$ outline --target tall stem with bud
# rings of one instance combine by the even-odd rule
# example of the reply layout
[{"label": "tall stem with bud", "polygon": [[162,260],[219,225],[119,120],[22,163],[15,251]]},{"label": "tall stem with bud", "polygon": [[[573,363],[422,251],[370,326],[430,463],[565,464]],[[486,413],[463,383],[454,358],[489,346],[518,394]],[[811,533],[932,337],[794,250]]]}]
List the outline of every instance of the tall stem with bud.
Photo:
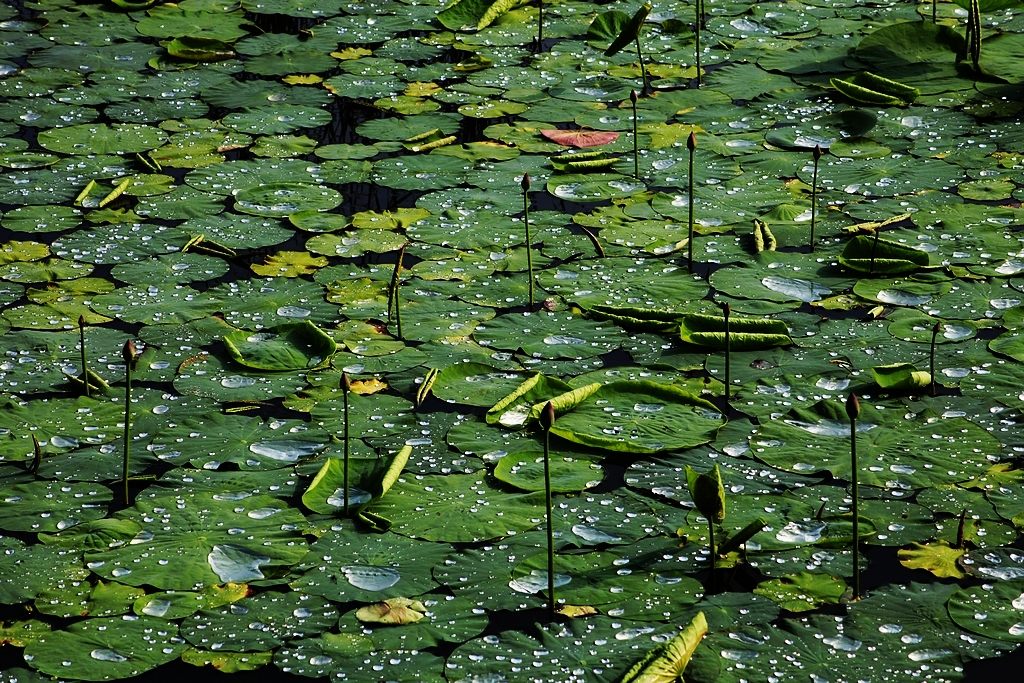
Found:
[{"label": "tall stem with bud", "polygon": [[810,251],[814,252],[815,246],[816,212],[817,199],[819,162],[822,155],[822,151],[820,145],[815,145],[813,153],[813,166],[811,196],[811,214],[810,237]]},{"label": "tall stem with bud", "polygon": [[697,144],[695,133],[691,130],[690,134],[687,140],[687,147],[689,156],[688,165],[688,241],[687,245],[688,253],[688,272],[692,274],[694,263],[693,252],[694,228],[694,155]]}]

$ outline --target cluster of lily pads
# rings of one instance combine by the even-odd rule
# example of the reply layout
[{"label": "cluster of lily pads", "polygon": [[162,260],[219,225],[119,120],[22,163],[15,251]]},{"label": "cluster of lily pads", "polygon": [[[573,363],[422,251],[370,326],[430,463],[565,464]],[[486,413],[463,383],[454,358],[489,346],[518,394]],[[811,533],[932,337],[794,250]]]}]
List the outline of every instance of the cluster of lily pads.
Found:
[{"label": "cluster of lily pads", "polygon": [[1020,426],[1024,397],[1024,127],[1024,17],[1017,2],[678,2],[355,0],[33,0],[0,6],[0,681],[113,680],[184,664],[348,681],[668,681],[742,681],[963,680],[973,661],[1003,656],[1024,641],[1024,441]]}]

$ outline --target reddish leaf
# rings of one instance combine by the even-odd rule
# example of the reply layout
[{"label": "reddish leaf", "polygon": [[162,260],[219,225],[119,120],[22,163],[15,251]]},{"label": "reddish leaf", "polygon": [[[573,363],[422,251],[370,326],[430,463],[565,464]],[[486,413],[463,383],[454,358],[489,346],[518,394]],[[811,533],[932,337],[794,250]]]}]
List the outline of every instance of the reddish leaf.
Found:
[{"label": "reddish leaf", "polygon": [[619,137],[619,133],[614,132],[576,130],[566,130],[550,129],[539,131],[545,138],[565,146],[582,148],[603,145],[613,142]]}]

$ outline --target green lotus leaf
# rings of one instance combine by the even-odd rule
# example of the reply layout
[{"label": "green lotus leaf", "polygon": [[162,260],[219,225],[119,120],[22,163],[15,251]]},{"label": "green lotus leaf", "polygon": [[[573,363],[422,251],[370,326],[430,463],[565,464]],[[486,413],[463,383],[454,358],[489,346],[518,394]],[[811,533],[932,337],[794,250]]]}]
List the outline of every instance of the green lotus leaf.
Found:
[{"label": "green lotus leaf", "polygon": [[[338,618],[338,609],[327,600],[307,593],[269,591],[216,608],[202,610],[181,622],[181,636],[192,645],[210,650],[232,652],[264,652],[272,650],[290,639],[310,636],[327,630]],[[259,629],[249,628],[252,623],[261,624]]]},{"label": "green lotus leaf", "polygon": [[883,392],[906,392],[924,388],[930,385],[932,381],[931,375],[926,371],[917,370],[914,365],[907,363],[901,363],[893,365],[879,366],[871,368],[872,377]]},{"label": "green lotus leaf", "polygon": [[703,612],[698,612],[687,627],[669,641],[653,649],[631,668],[621,679],[622,683],[670,683],[683,678],[683,673],[692,656],[708,629],[707,621]]},{"label": "green lotus leaf", "polygon": [[[896,422],[863,403],[857,431],[861,484],[887,487],[902,483],[914,488],[968,480],[987,467],[983,454],[997,447],[984,429],[962,418],[950,417],[930,424],[921,416]],[[807,409],[794,409],[780,419],[761,426],[750,440],[752,454],[761,461],[787,471],[807,473],[826,470],[835,476],[848,479],[850,475],[849,439],[850,429],[845,410],[836,403],[829,401],[816,404]]]},{"label": "green lotus leaf", "polygon": [[967,631],[1000,640],[1015,642],[1024,641],[1024,634],[1020,625],[1024,590],[1024,582],[1017,580],[1010,580],[969,588],[961,588],[950,595],[948,605],[949,615],[956,624]]},{"label": "green lotus leaf", "polygon": [[[497,463],[493,472],[495,478],[517,489],[525,491],[541,491],[545,489],[545,483],[543,454],[537,451],[505,455]],[[550,485],[552,492],[559,493],[578,492],[594,486],[599,483],[602,477],[601,468],[593,462],[574,458],[555,455],[550,460]]]},{"label": "green lotus leaf", "polygon": [[533,406],[551,399],[558,395],[571,390],[570,386],[563,381],[538,373],[519,383],[514,389],[499,400],[487,412],[486,419],[488,424],[498,423],[507,427],[517,427],[523,425],[529,419]]},{"label": "green lotus leaf", "polygon": [[575,443],[611,451],[631,453],[655,453],[667,450],[684,449],[707,443],[724,423],[724,417],[708,402],[673,386],[646,381],[621,381],[603,385],[570,411],[559,416],[551,430],[553,434]]},{"label": "green lotus leaf", "polygon": [[43,635],[37,640],[26,647],[26,655],[35,669],[51,676],[62,676],[78,680],[99,681],[134,677],[172,661],[180,655],[186,645],[178,635],[177,625],[146,617],[109,617],[84,620]]},{"label": "green lotus leaf", "polygon": [[213,11],[191,10],[173,4],[159,6],[149,10],[146,14],[136,25],[136,29],[141,35],[161,38],[184,36],[230,42],[246,35],[244,14],[240,11]]},{"label": "green lotus leaf", "polygon": [[67,529],[80,523],[98,519],[106,513],[106,508],[113,496],[108,488],[95,484],[36,481],[31,483],[7,486],[2,489],[3,497],[0,501],[0,528],[9,531],[49,532]]},{"label": "green lotus leaf", "polygon": [[118,517],[139,523],[143,528],[131,544],[87,553],[87,560],[93,571],[105,578],[134,586],[147,585],[166,590],[188,590],[230,582],[251,582],[266,578],[265,571],[278,574],[299,560],[308,550],[300,530],[304,519],[301,513],[274,498],[259,495],[237,500],[223,500],[216,494],[200,493],[186,499],[176,496],[139,500],[134,507],[118,513]]},{"label": "green lotus leaf", "polygon": [[909,273],[930,265],[928,253],[888,240],[860,235],[848,242],[839,258],[839,262],[845,267],[858,273],[889,276]]},{"label": "green lotus leaf", "polygon": [[276,372],[285,372],[307,369],[325,364],[336,349],[336,344],[332,338],[311,322],[305,321],[283,325],[263,332],[254,333],[239,331],[225,336],[223,341],[232,359],[245,367]]},{"label": "green lotus leaf", "polygon": [[[786,325],[783,321],[770,319],[729,317],[730,345],[732,350],[743,351],[789,345],[793,343]],[[723,316],[696,314],[685,314],[680,325],[680,335],[683,341],[699,346],[720,350],[725,348],[725,320]]]},{"label": "green lotus leaf", "polygon": [[797,574],[763,582],[754,589],[754,593],[771,599],[789,612],[805,612],[815,609],[824,604],[837,604],[848,588],[843,580],[824,574],[802,572]]},{"label": "green lotus leaf", "polygon": [[270,217],[284,217],[302,210],[330,211],[341,203],[342,197],[336,190],[307,184],[282,182],[253,187],[249,187],[234,192],[235,207],[239,212]]},{"label": "green lotus leaf", "polygon": [[179,36],[166,43],[165,47],[171,57],[188,61],[205,62],[228,59],[236,55],[229,44],[218,39],[199,36]]},{"label": "green lotus leaf", "polygon": [[430,541],[451,542],[477,542],[506,536],[510,530],[523,531],[537,525],[543,515],[541,505],[543,497],[535,493],[519,494],[504,493],[485,484],[479,474],[424,475],[412,477],[407,474],[399,479],[388,495],[368,508],[368,512],[392,521],[391,531],[401,535]]},{"label": "green lotus leaf", "polygon": [[82,583],[89,575],[89,571],[82,563],[80,550],[76,549],[38,544],[28,545],[16,539],[4,536],[0,538],[0,547],[4,551],[0,558],[0,597],[6,605],[30,601],[52,586],[63,581]]},{"label": "green lotus leaf", "polygon": [[38,135],[39,144],[49,150],[69,154],[81,155],[96,154],[127,154],[141,152],[157,148],[166,140],[167,134],[155,127],[137,124],[85,124],[44,131]]},{"label": "green lotus leaf", "polygon": [[138,598],[133,605],[133,611],[140,616],[147,616],[170,620],[175,620],[190,616],[202,609],[213,609],[236,602],[248,596],[248,585],[240,583],[229,583],[222,586],[211,586],[201,591],[170,591],[151,593]]},{"label": "green lotus leaf", "polygon": [[[362,515],[363,508],[384,496],[393,485],[405,467],[413,450],[412,446],[406,444],[397,454],[386,460],[378,457],[371,460],[363,458],[349,460],[350,471],[347,495],[349,504],[361,520],[377,530],[385,530],[390,522]],[[302,496],[302,503],[312,511],[324,514],[336,513],[346,507],[345,462],[337,457],[326,460]]]},{"label": "green lotus leaf", "polygon": [[294,569],[295,577],[291,582],[292,587],[299,591],[341,602],[354,601],[369,603],[392,597],[418,596],[437,587],[438,583],[431,577],[431,567],[442,565],[451,552],[451,548],[445,544],[417,542],[394,534],[370,535],[344,531],[325,534],[312,545],[308,557]]},{"label": "green lotus leaf", "polygon": [[522,383],[524,377],[521,373],[502,371],[494,367],[477,363],[460,363],[443,369],[439,372],[430,392],[435,396],[447,402],[484,407],[490,407]]}]

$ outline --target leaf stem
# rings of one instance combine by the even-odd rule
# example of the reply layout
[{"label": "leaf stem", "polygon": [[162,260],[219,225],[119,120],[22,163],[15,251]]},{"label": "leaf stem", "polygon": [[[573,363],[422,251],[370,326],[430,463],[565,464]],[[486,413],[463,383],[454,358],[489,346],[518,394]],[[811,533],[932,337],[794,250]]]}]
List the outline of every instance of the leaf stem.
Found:
[{"label": "leaf stem", "polygon": [[846,404],[847,413],[850,420],[850,443],[852,482],[852,497],[853,587],[853,600],[859,600],[861,595],[859,536],[859,481],[857,451],[857,422],[860,412],[859,400],[855,393],[851,393]]},{"label": "leaf stem", "polygon": [[554,619],[556,605],[554,579],[554,547],[552,501],[550,477],[550,431],[555,419],[555,413],[553,405],[549,400],[542,411],[540,422],[544,432],[544,473],[547,532],[547,578],[548,606],[549,618]]},{"label": "leaf stem", "polygon": [[639,164],[638,145],[637,130],[638,126],[637,115],[637,102],[638,96],[636,90],[631,90],[630,95],[632,110],[633,146],[634,168],[634,178],[639,180]]},{"label": "leaf stem", "polygon": [[122,470],[123,503],[126,508],[130,503],[129,480],[131,432],[131,401],[132,375],[137,359],[137,350],[135,344],[129,339],[121,350],[125,364],[125,405],[123,439]]},{"label": "leaf stem", "polygon": [[635,44],[642,75],[642,91],[644,95],[649,94],[650,90],[645,62],[642,53],[639,40],[639,32],[635,39]]},{"label": "leaf stem", "polygon": [[822,152],[820,145],[816,145],[813,152],[813,167],[811,197],[811,213],[810,236],[810,251],[813,252],[815,248],[816,212],[819,162]]},{"label": "leaf stem", "polygon": [[529,284],[529,306],[532,310],[535,304],[534,281],[534,276],[532,254],[532,242],[529,217],[529,198],[528,194],[531,184],[530,178],[528,173],[524,173],[521,183],[523,198],[523,218],[525,230]]},{"label": "leaf stem", "polygon": [[731,340],[730,321],[731,305],[727,302],[722,305],[724,319],[725,349],[725,376],[724,374],[725,384],[724,395],[726,406],[728,406],[730,399],[731,375]]},{"label": "leaf stem", "polygon": [[344,491],[343,500],[343,512],[347,517],[349,513],[349,469],[350,447],[349,408],[349,393],[351,389],[351,382],[348,374],[343,372],[341,378],[341,386],[343,397],[343,465],[344,469],[343,478],[343,487]]},{"label": "leaf stem", "polygon": [[90,381],[87,363],[85,335],[85,321],[84,316],[80,316],[78,320],[80,332],[80,348],[82,371],[82,379],[84,388],[85,396],[90,398]]},{"label": "leaf stem", "polygon": [[687,146],[689,155],[688,166],[688,239],[687,243],[688,255],[688,273],[693,273],[694,262],[693,255],[694,227],[694,154],[696,147],[696,137],[692,129],[687,141]]},{"label": "leaf stem", "polygon": [[936,360],[936,348],[937,336],[940,328],[940,324],[937,320],[932,328],[929,359],[930,389],[931,396],[936,396],[937,391],[935,358]]}]

